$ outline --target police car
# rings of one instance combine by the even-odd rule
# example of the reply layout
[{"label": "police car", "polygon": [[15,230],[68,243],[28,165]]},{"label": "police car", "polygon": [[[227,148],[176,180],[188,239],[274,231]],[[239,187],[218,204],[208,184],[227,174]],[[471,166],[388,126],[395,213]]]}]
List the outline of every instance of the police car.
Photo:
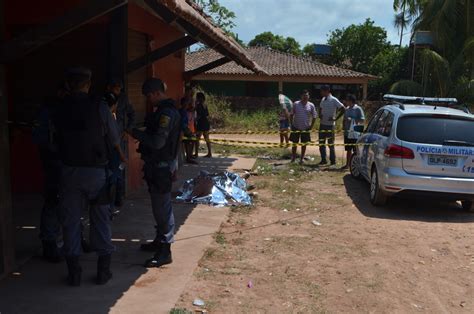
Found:
[{"label": "police car", "polygon": [[391,196],[398,195],[402,196],[406,195],[438,197],[449,200],[460,201],[464,209],[473,211],[474,189],[474,116],[467,110],[455,109],[448,106],[437,106],[436,103],[451,104],[457,103],[457,99],[422,98],[391,95],[386,95],[384,100],[390,100],[390,104],[378,110],[372,118],[358,140],[358,145],[350,163],[350,170],[353,177],[367,180],[370,184],[370,202],[378,207],[384,205]]}]

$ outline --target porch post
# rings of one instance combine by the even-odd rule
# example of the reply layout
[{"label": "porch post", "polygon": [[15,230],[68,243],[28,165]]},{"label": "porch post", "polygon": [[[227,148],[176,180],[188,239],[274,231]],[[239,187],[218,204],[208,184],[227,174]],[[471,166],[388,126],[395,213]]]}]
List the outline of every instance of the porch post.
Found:
[{"label": "porch post", "polygon": [[363,99],[361,100],[365,100],[363,101],[367,100],[368,92],[368,82],[364,82],[362,86],[363,88]]},{"label": "porch post", "polygon": [[[10,178],[10,166],[9,131],[7,122],[8,118],[8,107],[6,89],[6,66],[0,63],[0,278],[12,271],[15,265],[14,232],[11,195]],[[5,27],[4,0],[0,0],[0,42],[5,39]]]},{"label": "porch post", "polygon": [[283,81],[278,81],[278,88],[279,92],[283,92]]}]

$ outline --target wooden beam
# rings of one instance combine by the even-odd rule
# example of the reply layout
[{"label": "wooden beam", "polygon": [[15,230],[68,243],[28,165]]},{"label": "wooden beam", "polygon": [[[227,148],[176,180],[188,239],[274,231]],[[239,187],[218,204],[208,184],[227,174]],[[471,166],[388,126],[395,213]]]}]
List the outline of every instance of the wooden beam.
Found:
[{"label": "wooden beam", "polygon": [[[13,223],[12,204],[10,181],[10,151],[8,120],[8,107],[6,89],[6,71],[5,66],[0,64],[0,278],[12,271],[15,265],[14,229]],[[5,37],[5,27],[4,0],[0,0],[0,43]]]},{"label": "wooden beam", "polygon": [[203,73],[232,61],[230,58],[226,57],[222,57],[222,58],[216,60],[193,70],[188,71],[184,73],[185,80],[189,80],[193,78],[192,77],[200,74]]},{"label": "wooden beam", "polygon": [[283,81],[281,80],[278,81],[278,86],[279,92],[282,92],[283,94]]},{"label": "wooden beam", "polygon": [[367,100],[368,92],[368,83],[366,82],[362,84],[363,92],[363,99],[364,101]]},{"label": "wooden beam", "polygon": [[167,44],[166,45],[148,53],[145,55],[129,62],[127,66],[127,74],[137,70],[147,66],[158,60],[163,58],[180,50],[188,47],[198,42],[199,41],[189,36],[186,36]]},{"label": "wooden beam", "polygon": [[25,33],[19,37],[4,43],[0,46],[0,63],[5,63],[13,61],[22,57],[34,50],[70,32],[91,21],[112,11],[117,8],[127,4],[129,0],[88,0],[85,4],[73,10],[67,12],[49,24],[37,27]]},{"label": "wooden beam", "polygon": [[144,0],[145,3],[168,24],[170,24],[177,19],[175,14],[169,10],[164,6],[160,4],[155,0]]},{"label": "wooden beam", "polygon": [[128,5],[125,5],[112,12],[110,22],[108,26],[108,41],[107,74],[108,79],[113,78],[120,78],[126,89],[127,83],[126,81],[127,77],[126,72],[128,60]]}]

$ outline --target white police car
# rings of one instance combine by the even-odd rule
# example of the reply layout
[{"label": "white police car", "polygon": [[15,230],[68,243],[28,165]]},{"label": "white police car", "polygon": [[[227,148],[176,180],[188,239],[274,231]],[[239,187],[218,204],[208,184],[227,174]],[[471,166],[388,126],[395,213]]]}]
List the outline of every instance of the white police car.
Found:
[{"label": "white police car", "polygon": [[407,97],[403,96],[386,95],[385,99],[393,103],[378,110],[369,122],[367,127],[359,139],[356,151],[350,162],[350,169],[353,177],[366,179],[370,184],[370,201],[377,206],[384,205],[390,196],[397,195],[433,196],[451,200],[461,201],[463,208],[472,211],[474,196],[474,115],[462,110],[425,104],[444,103],[456,103],[457,99],[443,99]]}]

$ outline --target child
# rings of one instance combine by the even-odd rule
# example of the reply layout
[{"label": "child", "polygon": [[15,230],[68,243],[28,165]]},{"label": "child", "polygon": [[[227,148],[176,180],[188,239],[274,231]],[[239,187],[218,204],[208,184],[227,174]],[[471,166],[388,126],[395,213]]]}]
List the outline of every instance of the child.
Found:
[{"label": "child", "polygon": [[[111,173],[109,179],[110,188],[113,192],[111,193],[115,194],[115,189],[120,172],[124,169],[121,168],[121,158],[118,152],[112,148],[109,148],[109,154],[110,152],[109,161],[109,166],[108,168]],[[102,100],[107,104],[114,118],[116,119],[116,114],[118,99],[113,92],[109,92],[104,95]],[[112,217],[117,215],[119,211],[115,209],[114,201],[115,197],[113,194],[110,207]],[[118,125],[115,126],[118,128]]]},{"label": "child", "polygon": [[197,93],[196,100],[196,113],[197,119],[196,123],[197,133],[196,138],[197,136],[195,151],[195,156],[197,159],[199,148],[199,142],[202,135],[203,135],[206,142],[208,153],[205,157],[210,158],[212,157],[211,144],[209,137],[210,125],[209,118],[209,112],[206,104],[205,103],[205,94],[201,93]]}]

